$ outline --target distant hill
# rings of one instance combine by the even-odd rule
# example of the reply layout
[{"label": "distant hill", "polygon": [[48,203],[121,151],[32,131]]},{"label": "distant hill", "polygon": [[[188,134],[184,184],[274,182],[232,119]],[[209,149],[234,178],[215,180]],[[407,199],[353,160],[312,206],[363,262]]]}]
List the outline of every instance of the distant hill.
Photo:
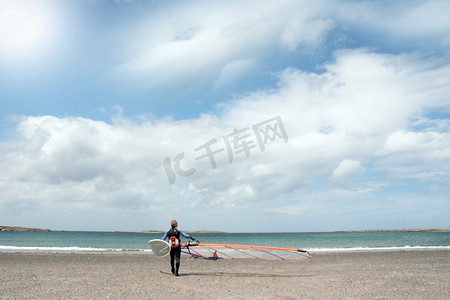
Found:
[{"label": "distant hill", "polygon": [[24,231],[41,232],[51,232],[55,230],[45,229],[35,228],[31,228],[16,226],[0,226],[0,231]]},{"label": "distant hill", "polygon": [[163,234],[164,232],[165,231],[155,230],[145,230],[147,231],[142,231],[142,233],[158,233]]},{"label": "distant hill", "polygon": [[335,231],[338,232],[450,232],[450,229],[371,229],[369,230],[359,230],[339,231]]},{"label": "distant hill", "polygon": [[[59,232],[59,230],[44,229],[38,228],[32,228],[17,226],[0,226],[0,231],[20,231],[41,232]],[[193,233],[226,233],[221,231],[205,230],[197,230],[187,231],[186,229],[186,232]],[[139,233],[149,233],[162,234],[166,231],[156,230],[146,230]],[[126,232],[124,231],[113,231],[116,232]]]}]

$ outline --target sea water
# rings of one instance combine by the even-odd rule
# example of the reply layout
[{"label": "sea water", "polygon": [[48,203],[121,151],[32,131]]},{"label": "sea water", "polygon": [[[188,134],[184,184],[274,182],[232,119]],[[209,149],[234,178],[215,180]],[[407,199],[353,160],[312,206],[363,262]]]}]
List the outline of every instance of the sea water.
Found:
[{"label": "sea water", "polygon": [[[450,232],[443,232],[374,231],[376,232],[334,232],[312,233],[191,233],[195,238],[204,243],[238,244],[301,249],[313,252],[373,251],[426,250],[450,250]],[[0,252],[129,252],[151,254],[148,244],[148,240],[161,238],[163,234],[155,233],[109,232],[80,232],[76,231],[56,232],[34,232],[0,231]]]}]

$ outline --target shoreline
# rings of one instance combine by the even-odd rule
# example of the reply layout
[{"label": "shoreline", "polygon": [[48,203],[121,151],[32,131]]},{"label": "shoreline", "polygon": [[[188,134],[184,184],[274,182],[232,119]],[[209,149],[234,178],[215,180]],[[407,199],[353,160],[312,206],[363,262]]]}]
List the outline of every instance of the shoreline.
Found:
[{"label": "shoreline", "polygon": [[[0,245],[0,253],[56,253],[99,254],[118,254],[123,253],[148,255],[152,255],[151,249],[136,249],[114,248],[95,248],[73,247],[44,247],[22,246],[4,246]],[[342,248],[315,248],[303,249],[314,255],[321,254],[346,253],[364,253],[387,252],[422,251],[450,251],[450,246],[397,246],[387,247],[381,246],[383,247],[364,247]]]},{"label": "shoreline", "polygon": [[169,259],[131,253],[97,254],[85,253],[0,253],[0,299],[54,299],[65,298],[88,299],[98,298],[123,299],[177,299],[181,297],[201,299],[328,299],[351,298],[370,299],[374,298],[389,299],[448,299],[450,288],[450,251],[400,251],[384,252],[324,253],[316,254],[313,259],[293,261],[243,260],[230,260],[208,261],[199,259],[189,260],[182,256],[180,277],[174,277],[170,272]]}]

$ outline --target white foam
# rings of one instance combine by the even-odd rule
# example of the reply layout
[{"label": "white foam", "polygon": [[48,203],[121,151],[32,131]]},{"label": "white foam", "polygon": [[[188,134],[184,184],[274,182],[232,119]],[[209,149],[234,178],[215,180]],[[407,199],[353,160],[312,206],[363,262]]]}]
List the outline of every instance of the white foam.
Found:
[{"label": "white foam", "polygon": [[309,252],[314,253],[332,253],[353,252],[371,252],[394,251],[414,251],[437,250],[450,250],[450,246],[400,246],[398,247],[365,247],[343,248],[315,248],[305,249]]},{"label": "white foam", "polygon": [[99,253],[122,252],[134,252],[138,253],[140,252],[151,253],[151,250],[147,249],[125,249],[103,248],[79,247],[75,246],[67,247],[40,247],[18,246],[0,246],[0,252],[41,252],[64,253],[71,252],[80,253],[88,252],[91,253]]}]

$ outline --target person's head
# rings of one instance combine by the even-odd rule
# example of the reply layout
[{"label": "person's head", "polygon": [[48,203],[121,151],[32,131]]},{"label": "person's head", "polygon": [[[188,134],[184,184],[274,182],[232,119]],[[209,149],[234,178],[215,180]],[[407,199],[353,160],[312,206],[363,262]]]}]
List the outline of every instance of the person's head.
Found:
[{"label": "person's head", "polygon": [[172,220],[170,223],[172,228],[174,228],[178,226],[178,224],[176,220]]}]

